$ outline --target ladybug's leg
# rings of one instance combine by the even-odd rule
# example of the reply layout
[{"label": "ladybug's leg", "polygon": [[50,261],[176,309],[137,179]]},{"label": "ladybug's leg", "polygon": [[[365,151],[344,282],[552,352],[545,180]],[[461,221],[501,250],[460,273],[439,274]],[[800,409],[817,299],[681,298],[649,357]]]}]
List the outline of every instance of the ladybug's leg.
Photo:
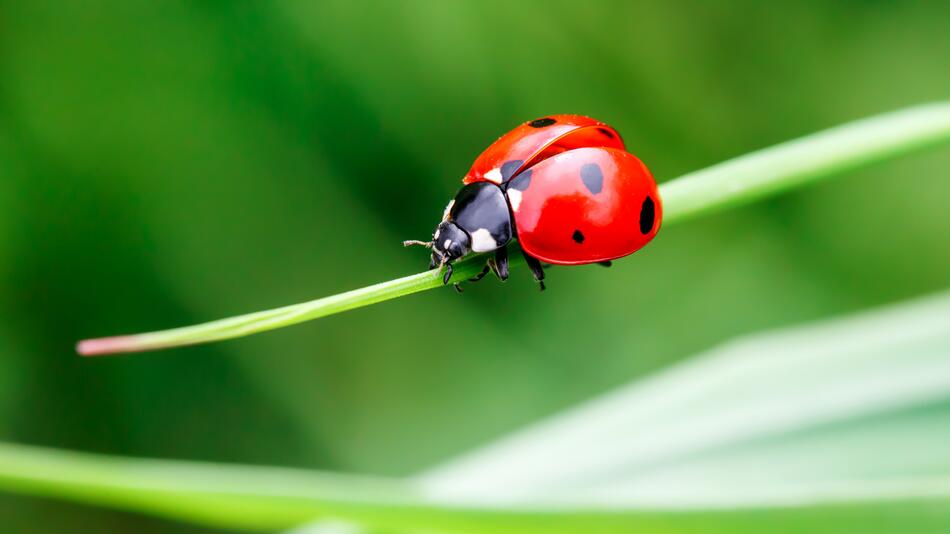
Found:
[{"label": "ladybug's leg", "polygon": [[488,265],[487,262],[482,271],[473,277],[467,280],[470,282],[475,282],[479,281],[487,275],[490,270],[489,263]]},{"label": "ladybug's leg", "polygon": [[505,281],[509,278],[509,264],[507,246],[507,244],[497,249],[495,253],[494,261],[490,261],[489,264],[496,275],[500,280]]},{"label": "ladybug's leg", "polygon": [[604,267],[611,267],[612,265],[612,261],[608,260],[600,262],[598,262],[598,264]]},{"label": "ladybug's leg", "polygon": [[443,277],[443,285],[447,285],[453,273],[453,268],[451,263],[445,263],[445,269]]},{"label": "ladybug's leg", "polygon": [[539,260],[522,251],[523,255],[529,268],[532,272],[534,278],[539,284],[541,292],[545,290],[544,274],[542,266]]}]

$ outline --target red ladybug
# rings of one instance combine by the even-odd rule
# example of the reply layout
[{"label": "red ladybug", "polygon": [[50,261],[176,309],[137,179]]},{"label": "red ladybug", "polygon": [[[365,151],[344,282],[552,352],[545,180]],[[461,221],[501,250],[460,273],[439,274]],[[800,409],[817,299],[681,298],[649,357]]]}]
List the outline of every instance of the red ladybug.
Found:
[{"label": "red ladybug", "polygon": [[655,182],[646,166],[626,149],[616,129],[594,119],[577,115],[552,115],[524,123],[497,140],[478,157],[463,180],[464,186],[448,205],[431,241],[405,241],[405,245],[421,244],[432,249],[430,269],[445,266],[443,282],[448,283],[452,273],[452,262],[470,253],[496,252],[475,280],[481,279],[491,269],[502,281],[508,278],[507,244],[516,237],[535,278],[544,290],[542,262],[564,265],[599,263],[609,266],[611,260],[628,255],[645,246],[659,231],[662,209]]}]

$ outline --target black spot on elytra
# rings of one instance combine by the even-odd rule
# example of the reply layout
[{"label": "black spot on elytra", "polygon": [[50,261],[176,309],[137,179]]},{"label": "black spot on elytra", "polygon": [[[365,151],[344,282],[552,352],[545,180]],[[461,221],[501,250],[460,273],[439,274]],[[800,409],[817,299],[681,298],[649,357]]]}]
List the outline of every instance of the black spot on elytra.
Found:
[{"label": "black spot on elytra", "polygon": [[524,192],[530,185],[532,170],[528,169],[518,175],[507,184],[507,189],[515,189],[519,191]]},{"label": "black spot on elytra", "polygon": [[595,163],[587,163],[582,166],[580,170],[580,175],[583,182],[586,187],[591,193],[596,194],[601,192],[603,183],[603,176],[602,171],[599,165]]},{"label": "black spot on elytra", "polygon": [[648,196],[643,202],[640,213],[639,224],[640,230],[642,234],[648,234],[653,228],[655,220],[655,204],[651,197]]},{"label": "black spot on elytra", "polygon": [[536,128],[540,128],[544,127],[549,126],[556,123],[555,119],[547,117],[531,121],[527,124],[531,127]]},{"label": "black spot on elytra", "polygon": [[581,231],[576,229],[575,230],[572,235],[572,239],[577,243],[580,244],[584,242],[585,237]]},{"label": "black spot on elytra", "polygon": [[503,182],[507,182],[512,176],[522,165],[524,163],[523,160],[512,160],[504,163],[500,168],[500,173],[502,177]]},{"label": "black spot on elytra", "polygon": [[615,136],[611,131],[607,129],[602,127],[598,127],[597,130],[602,134],[606,136],[611,139],[615,139]]}]

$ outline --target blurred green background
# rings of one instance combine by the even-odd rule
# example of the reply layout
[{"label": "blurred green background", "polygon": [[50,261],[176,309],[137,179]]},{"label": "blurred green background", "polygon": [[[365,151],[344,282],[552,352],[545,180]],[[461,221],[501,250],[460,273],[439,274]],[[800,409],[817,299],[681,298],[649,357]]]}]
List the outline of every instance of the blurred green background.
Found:
[{"label": "blurred green background", "polygon": [[[505,286],[489,280],[465,292],[435,291],[256,337],[155,354],[88,360],[73,355],[78,338],[171,327],[296,302],[415,272],[426,266],[425,251],[402,249],[400,239],[427,237],[475,156],[494,139],[521,121],[552,113],[590,114],[615,126],[661,180],[837,123],[950,95],[950,4],[943,2],[628,2],[475,1],[301,2],[0,2],[0,439],[115,454],[285,465],[384,474],[407,474],[735,335],[841,314],[950,287],[949,152],[937,151],[870,168],[789,195],[664,230],[649,248],[607,270],[595,266],[550,270],[548,292],[540,295],[526,271],[518,270]],[[1,496],[0,515],[14,532],[97,531],[212,532],[135,515],[27,498]]]}]

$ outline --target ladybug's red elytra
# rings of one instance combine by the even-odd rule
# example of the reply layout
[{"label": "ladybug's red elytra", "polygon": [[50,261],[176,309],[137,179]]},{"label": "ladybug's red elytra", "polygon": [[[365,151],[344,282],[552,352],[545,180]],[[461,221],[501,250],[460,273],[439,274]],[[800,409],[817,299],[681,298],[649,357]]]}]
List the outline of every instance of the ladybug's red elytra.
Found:
[{"label": "ladybug's red elytra", "polygon": [[479,280],[491,269],[502,281],[508,278],[508,244],[516,238],[534,277],[544,290],[542,262],[563,265],[599,263],[608,266],[612,260],[631,254],[646,245],[658,232],[662,216],[662,207],[655,182],[649,170],[638,158],[627,151],[619,133],[607,124],[580,115],[551,115],[524,123],[498,139],[479,156],[463,180],[464,185],[447,207],[431,241],[404,241],[405,245],[423,245],[432,249],[430,269],[445,267],[444,284],[451,278],[453,262],[470,253],[494,252],[481,273],[471,281]]}]

